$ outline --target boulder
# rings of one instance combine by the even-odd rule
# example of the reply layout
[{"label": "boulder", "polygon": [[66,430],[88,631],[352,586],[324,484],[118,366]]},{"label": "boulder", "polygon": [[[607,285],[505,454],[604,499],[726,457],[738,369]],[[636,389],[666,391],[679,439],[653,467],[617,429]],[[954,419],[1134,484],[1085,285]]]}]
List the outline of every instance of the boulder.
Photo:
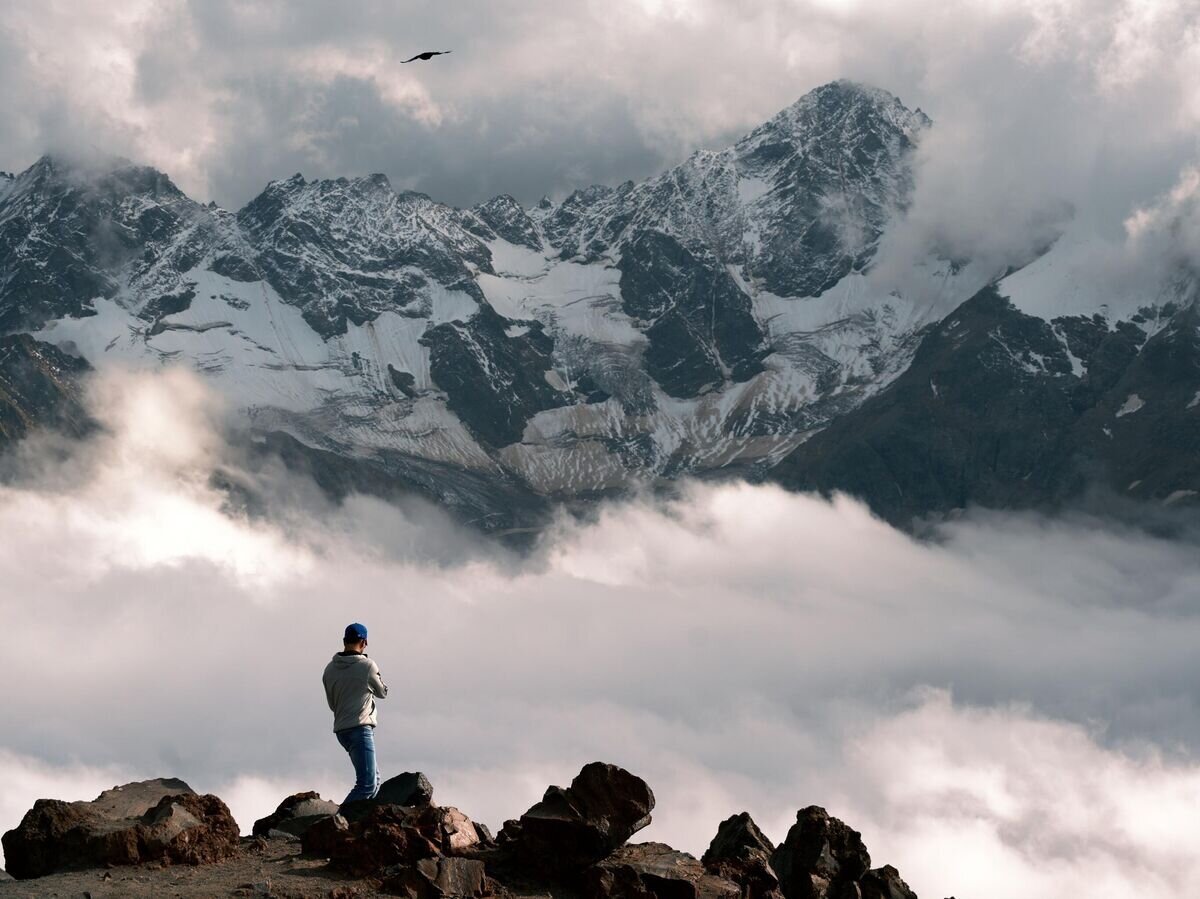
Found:
[{"label": "boulder", "polygon": [[651,842],[624,846],[590,868],[583,874],[583,892],[586,899],[741,899],[744,890],[738,883],[711,873],[694,857],[663,844]]},{"label": "boulder", "polygon": [[[416,808],[394,805],[380,805],[358,821],[348,823],[345,828],[335,827],[330,836],[329,857],[333,865],[360,876],[369,875],[377,876],[387,868],[397,865],[410,865],[421,859],[461,853],[480,843],[478,833],[468,817],[455,808],[430,806]],[[318,823],[321,837],[328,827]]]},{"label": "boulder", "polygon": [[0,882],[13,881],[15,878],[8,874],[2,869],[0,869]]},{"label": "boulder", "polygon": [[321,858],[330,858],[334,845],[349,828],[349,823],[340,815],[334,815],[326,818],[319,819],[307,828],[301,836],[301,850],[303,855]]},{"label": "boulder", "polygon": [[338,814],[339,807],[337,803],[322,799],[318,793],[310,791],[294,794],[284,799],[272,814],[256,821],[251,832],[255,836],[266,835],[274,829],[297,837],[319,820]]},{"label": "boulder", "polygon": [[382,782],[374,801],[383,804],[392,804],[415,807],[432,805],[433,787],[427,776],[420,772],[406,772]]},{"label": "boulder", "polygon": [[483,861],[454,857],[421,858],[415,864],[394,866],[385,871],[381,886],[387,892],[411,899],[465,899],[482,896],[487,892],[485,867]]},{"label": "boulder", "polygon": [[797,820],[771,858],[771,866],[779,879],[782,892],[786,899],[857,899],[861,894],[857,884],[870,869],[870,858],[859,833],[827,813],[823,808],[811,806],[797,812]]},{"label": "boulder", "polygon": [[156,860],[166,863],[200,864],[227,858],[238,854],[239,828],[224,803],[217,796],[196,794],[182,781],[161,779],[125,785],[105,792],[89,803],[42,799],[37,801],[15,829],[3,835],[3,845],[9,872],[20,880],[64,870],[110,865],[126,865]]},{"label": "boulder", "polygon": [[382,782],[376,796],[370,799],[358,800],[344,804],[340,809],[340,813],[350,822],[361,820],[373,809],[381,805],[396,805],[410,807],[420,807],[432,805],[433,787],[428,778],[421,772],[406,772]]},{"label": "boulder", "polygon": [[890,865],[886,865],[882,867],[870,870],[862,879],[860,883],[862,899],[918,899],[916,895],[901,878],[897,869]]},{"label": "boulder", "polygon": [[748,813],[742,812],[723,821],[709,847],[702,857],[702,862],[708,871],[737,883],[743,887],[747,899],[782,899],[778,879],[770,863],[775,847],[760,830]]},{"label": "boulder", "polygon": [[621,846],[636,832],[650,823],[655,800],[652,791],[642,779],[615,765],[595,762],[584,766],[568,788],[553,786],[548,788],[541,802],[534,805],[516,822],[507,822],[501,836],[501,842],[514,850],[522,863],[546,870],[559,872],[580,871],[604,858]]}]

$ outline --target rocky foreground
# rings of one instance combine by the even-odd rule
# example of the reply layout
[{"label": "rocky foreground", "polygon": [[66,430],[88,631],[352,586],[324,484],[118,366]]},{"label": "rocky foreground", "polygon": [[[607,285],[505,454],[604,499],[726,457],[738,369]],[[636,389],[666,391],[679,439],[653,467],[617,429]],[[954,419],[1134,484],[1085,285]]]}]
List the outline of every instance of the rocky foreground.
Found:
[{"label": "rocky foreground", "polygon": [[209,896],[271,896],[289,899],[400,896],[418,899],[537,896],[600,899],[917,899],[893,866],[873,868],[860,834],[815,805],[801,810],[782,844],[774,847],[745,812],[724,820],[701,860],[660,843],[628,843],[630,837],[650,823],[655,797],[646,782],[617,766],[596,762],[585,766],[568,787],[549,786],[542,800],[494,834],[457,809],[434,804],[432,786],[422,773],[403,774],[384,783],[376,799],[339,806],[310,791],[287,797],[273,814],[256,822],[251,836],[243,838],[226,805],[215,795],[198,795],[180,779],[156,779],[112,788],[89,803],[41,799],[2,840],[9,873],[0,872],[0,897]]}]

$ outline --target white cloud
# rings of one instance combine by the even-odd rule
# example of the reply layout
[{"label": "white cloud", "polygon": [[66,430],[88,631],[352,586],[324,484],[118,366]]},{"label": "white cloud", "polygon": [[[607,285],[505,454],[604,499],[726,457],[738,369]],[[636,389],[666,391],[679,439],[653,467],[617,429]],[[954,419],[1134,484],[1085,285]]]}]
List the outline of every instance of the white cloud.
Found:
[{"label": "white cloud", "polygon": [[1195,546],[1092,523],[1001,515],[971,517],[940,530],[938,543],[917,543],[843,498],[832,502],[747,485],[693,486],[670,505],[644,501],[605,506],[591,523],[562,521],[533,559],[517,560],[451,530],[441,520],[360,497],[341,509],[293,510],[268,521],[230,516],[202,473],[217,464],[235,471],[239,456],[216,437],[221,412],[191,375],[105,376],[93,393],[110,430],[63,468],[43,465],[33,480],[0,489],[1,671],[3,732],[1,828],[9,828],[37,794],[86,799],[123,778],[174,775],[225,797],[246,829],[288,792],[313,787],[334,798],[349,786],[349,765],[332,736],[317,679],[347,620],[364,620],[392,694],[381,709],[380,760],[384,776],[411,768],[429,772],[441,800],[498,827],[591,759],[611,759],[646,777],[660,799],[650,837],[701,852],[721,818],[746,808],[777,841],[800,806],[821,803],[862,831],[877,862],[895,864],[922,895],[1055,896],[1069,883],[1087,883],[1096,895],[1180,896],[1196,886],[1196,837],[1173,823],[1194,806],[1199,776],[1192,752],[1200,737],[1195,652],[1200,626],[1194,599],[1200,578]]}]

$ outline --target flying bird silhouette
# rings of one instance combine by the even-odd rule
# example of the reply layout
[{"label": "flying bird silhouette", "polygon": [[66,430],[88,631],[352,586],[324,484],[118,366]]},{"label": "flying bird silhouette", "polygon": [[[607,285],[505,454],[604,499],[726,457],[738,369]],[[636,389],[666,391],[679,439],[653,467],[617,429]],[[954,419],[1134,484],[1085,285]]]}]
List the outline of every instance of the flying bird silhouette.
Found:
[{"label": "flying bird silhouette", "polygon": [[418,60],[426,61],[437,55],[442,55],[451,53],[453,51],[426,51],[416,55],[407,60],[402,61],[402,64]]}]

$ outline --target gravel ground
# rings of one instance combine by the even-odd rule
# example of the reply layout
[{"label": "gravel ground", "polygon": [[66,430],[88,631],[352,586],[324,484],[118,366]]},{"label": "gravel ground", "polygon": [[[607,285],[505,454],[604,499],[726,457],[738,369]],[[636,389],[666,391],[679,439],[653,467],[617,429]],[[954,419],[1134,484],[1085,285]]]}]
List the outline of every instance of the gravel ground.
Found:
[{"label": "gravel ground", "polygon": [[298,841],[274,839],[266,841],[243,840],[244,851],[239,858],[197,867],[149,865],[62,873],[26,881],[0,881],[0,899],[43,899],[47,897],[105,899],[144,899],[159,899],[240,896],[275,897],[286,899],[370,899],[386,895],[377,891],[369,881],[357,880],[329,870],[325,861],[302,858]]}]

